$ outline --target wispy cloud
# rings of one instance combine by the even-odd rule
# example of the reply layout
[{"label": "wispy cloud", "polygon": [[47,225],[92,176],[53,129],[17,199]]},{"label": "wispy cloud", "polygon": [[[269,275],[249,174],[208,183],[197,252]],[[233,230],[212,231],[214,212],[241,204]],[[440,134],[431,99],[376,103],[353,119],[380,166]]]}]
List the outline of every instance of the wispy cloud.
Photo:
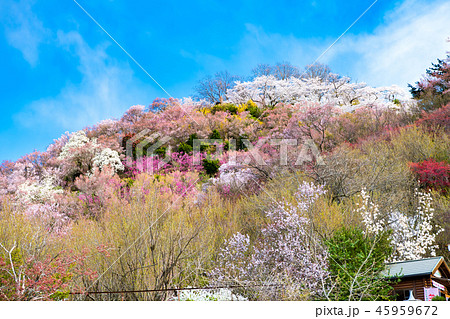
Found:
[{"label": "wispy cloud", "polygon": [[133,71],[128,63],[120,62],[110,57],[106,51],[108,46],[104,44],[93,48],[89,46],[80,34],[74,31],[68,32],[58,31],[56,36],[58,48],[67,54],[73,54],[82,78],[80,83],[68,82],[57,95],[40,99],[32,102],[26,106],[24,111],[17,114],[16,118],[23,126],[41,124],[51,121],[55,125],[73,130],[78,129],[106,118],[119,116],[130,106],[136,104],[147,104],[152,96],[156,96],[156,90],[148,84],[143,83],[136,78]]},{"label": "wispy cloud", "polygon": [[21,51],[24,59],[32,66],[36,66],[39,58],[39,48],[42,43],[48,41],[51,34],[51,32],[43,26],[43,24],[32,11],[32,5],[34,1],[27,1],[23,0],[18,2],[5,0],[0,5],[0,19],[5,29],[5,35],[9,44],[15,48]]},{"label": "wispy cloud", "polygon": [[[344,75],[350,76],[357,81],[363,81],[375,86],[382,86],[395,84],[406,87],[407,83],[412,83],[418,80],[428,67],[438,58],[442,58],[450,48],[450,44],[446,40],[450,35],[449,23],[450,11],[450,3],[446,1],[405,0],[401,2],[392,10],[384,15],[384,21],[372,32],[360,33],[359,24],[373,12],[370,11],[323,56],[319,62],[331,65],[333,70]],[[233,53],[224,59],[204,52],[188,53],[183,51],[183,56],[194,60],[207,75],[220,70],[226,69],[239,74],[249,72],[252,67],[259,63],[274,63],[282,61],[288,61],[301,67],[312,63],[336,38],[303,38],[293,34],[284,34],[269,32],[263,26],[254,24],[245,24],[246,28],[239,41],[233,45]],[[354,21],[347,21],[349,25]]]},{"label": "wispy cloud", "polygon": [[151,84],[149,78],[149,84],[143,82],[136,77],[130,64],[126,62],[127,58],[118,60],[110,56],[107,51],[111,42],[105,42],[92,48],[78,31],[65,32],[60,30],[55,32],[45,27],[43,23],[33,11],[33,1],[6,1],[0,4],[0,15],[8,43],[22,52],[23,58],[33,67],[39,62],[39,50],[41,45],[45,43],[52,46],[53,50],[68,57],[73,63],[72,67],[78,69],[78,74],[72,70],[67,70],[67,80],[54,96],[42,97],[23,106],[13,117],[17,124],[25,128],[40,126],[58,128],[66,130],[77,130],[101,120],[107,118],[120,116],[129,106],[136,104],[148,104],[159,92]]},{"label": "wispy cloud", "polygon": [[407,83],[413,83],[418,80],[428,67],[439,58],[445,57],[446,51],[450,51],[450,45],[446,40],[450,34],[449,24],[450,10],[450,3],[446,1],[434,1],[428,2],[411,0],[404,2],[385,16],[385,22],[370,34],[363,34],[346,37],[330,54],[327,60],[333,63],[343,59],[349,55],[353,55],[355,63],[349,65],[352,75],[360,80],[368,82],[373,85],[386,85],[397,84],[405,87]]}]

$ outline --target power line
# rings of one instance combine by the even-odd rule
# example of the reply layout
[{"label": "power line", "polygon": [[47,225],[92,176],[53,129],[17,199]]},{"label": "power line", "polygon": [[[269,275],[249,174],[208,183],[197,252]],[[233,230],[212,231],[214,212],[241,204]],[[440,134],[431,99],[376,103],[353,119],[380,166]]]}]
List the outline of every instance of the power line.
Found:
[{"label": "power line", "polygon": [[282,285],[277,285],[273,284],[269,285],[265,284],[256,284],[254,285],[244,285],[246,286],[240,285],[223,286],[205,287],[198,287],[176,288],[154,289],[133,290],[117,291],[102,291],[80,292],[70,292],[69,295],[80,295],[101,294],[117,294],[136,293],[159,292],[181,291],[192,290],[205,290],[228,289],[247,288],[256,287],[271,288],[282,287]]}]

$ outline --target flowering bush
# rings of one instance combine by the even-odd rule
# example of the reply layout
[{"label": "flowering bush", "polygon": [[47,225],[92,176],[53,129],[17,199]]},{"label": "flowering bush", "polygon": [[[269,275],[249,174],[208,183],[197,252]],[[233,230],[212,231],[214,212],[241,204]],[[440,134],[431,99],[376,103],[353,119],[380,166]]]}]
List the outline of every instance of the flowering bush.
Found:
[{"label": "flowering bush", "polygon": [[99,217],[109,204],[112,204],[116,200],[121,199],[115,195],[123,184],[123,182],[114,174],[113,169],[109,167],[105,167],[105,169],[101,171],[97,168],[90,174],[85,176],[81,176],[76,179],[74,184],[79,190],[81,192],[78,198],[84,203],[84,206],[86,215],[93,217]]},{"label": "flowering bush", "polygon": [[141,173],[165,174],[173,171],[190,172],[199,172],[203,171],[202,160],[206,157],[206,153],[189,154],[182,152],[174,152],[162,159],[160,156],[142,157],[132,161],[125,162],[126,171],[128,176],[135,176]]},{"label": "flowering bush", "polygon": [[413,172],[418,178],[421,184],[426,188],[442,191],[443,193],[447,193],[450,186],[450,164],[443,162],[437,162],[432,159],[431,159],[418,163],[410,163],[410,167]]},{"label": "flowering bush", "polygon": [[247,188],[251,182],[255,179],[255,177],[251,170],[252,169],[242,167],[233,163],[223,163],[219,168],[219,176],[211,180],[212,183],[224,189],[228,189],[228,191],[234,190],[239,191],[245,186]]},{"label": "flowering bush", "polygon": [[49,233],[62,234],[66,232],[70,223],[70,212],[62,210],[59,203],[64,193],[63,189],[56,187],[53,184],[55,179],[54,177],[46,176],[40,183],[27,181],[19,186],[17,191],[16,196],[20,205],[23,205],[25,214],[28,218],[40,220],[44,222]]},{"label": "flowering bush", "polygon": [[450,132],[450,103],[440,108],[428,113],[424,111],[422,112],[421,119],[417,120],[416,124],[426,127],[430,131],[435,133],[439,133],[441,131],[446,132]]}]

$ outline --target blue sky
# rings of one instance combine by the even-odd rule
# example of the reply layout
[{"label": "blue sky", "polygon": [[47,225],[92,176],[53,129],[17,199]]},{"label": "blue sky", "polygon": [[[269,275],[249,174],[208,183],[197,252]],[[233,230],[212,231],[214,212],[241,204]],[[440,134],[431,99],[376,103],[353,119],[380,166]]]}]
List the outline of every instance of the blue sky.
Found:
[{"label": "blue sky", "polygon": [[[76,131],[104,119],[117,118],[133,104],[149,105],[155,98],[168,96],[71,0],[21,1],[1,0],[0,5],[0,68],[4,76],[0,79],[0,105],[2,113],[0,121],[0,160],[13,160],[36,149],[42,151],[55,139],[66,131]],[[213,1],[173,1],[77,0],[173,97],[191,96],[196,82],[206,75],[225,70],[244,76],[258,63],[275,63],[279,61],[288,61],[301,67],[312,62],[372,4],[373,0],[317,1]],[[450,35],[450,1],[386,1],[380,0],[318,61],[330,65],[335,72],[375,86],[396,84],[402,86],[417,81],[429,65],[450,51],[450,43],[445,41]]]}]

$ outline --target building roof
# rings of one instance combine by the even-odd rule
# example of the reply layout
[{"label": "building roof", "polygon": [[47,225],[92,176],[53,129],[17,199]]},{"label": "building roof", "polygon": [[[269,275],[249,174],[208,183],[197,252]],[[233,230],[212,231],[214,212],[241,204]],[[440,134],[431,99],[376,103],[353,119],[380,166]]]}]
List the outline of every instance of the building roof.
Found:
[{"label": "building roof", "polygon": [[391,263],[387,264],[387,269],[383,273],[384,276],[389,277],[397,277],[395,276],[403,277],[422,276],[429,275],[433,274],[437,267],[443,259],[443,257],[434,257],[430,258],[415,260],[406,261]]}]

